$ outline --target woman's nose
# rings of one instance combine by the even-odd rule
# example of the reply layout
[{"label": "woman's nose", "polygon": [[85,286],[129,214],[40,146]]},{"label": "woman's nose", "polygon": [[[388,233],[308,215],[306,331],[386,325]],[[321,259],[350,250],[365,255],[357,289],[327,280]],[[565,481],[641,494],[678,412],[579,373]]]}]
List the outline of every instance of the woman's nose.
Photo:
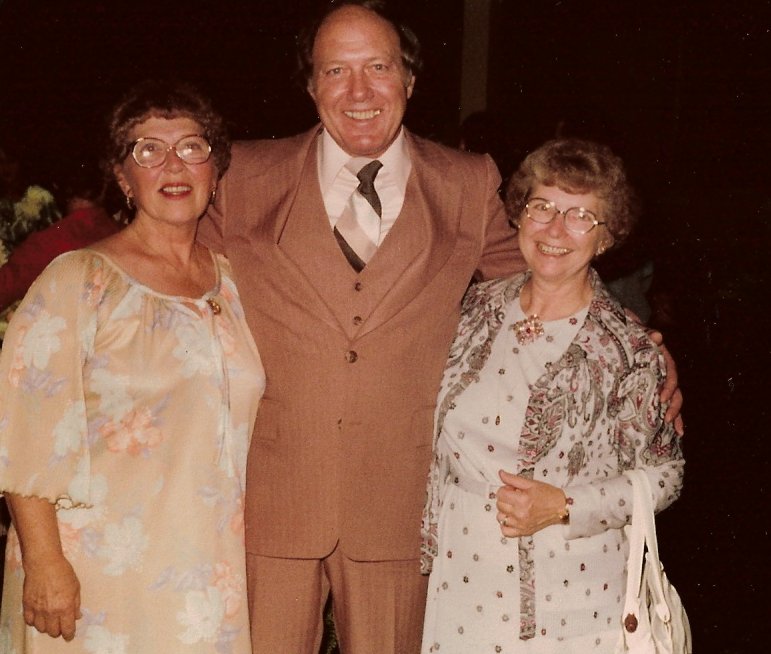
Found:
[{"label": "woman's nose", "polygon": [[550,235],[559,236],[563,235],[565,232],[565,225],[564,214],[559,212],[555,211],[554,216],[547,226],[547,231]]},{"label": "woman's nose", "polygon": [[166,158],[163,165],[164,169],[175,171],[180,170],[184,166],[184,162],[182,160],[179,156],[175,148],[171,147],[167,152]]}]

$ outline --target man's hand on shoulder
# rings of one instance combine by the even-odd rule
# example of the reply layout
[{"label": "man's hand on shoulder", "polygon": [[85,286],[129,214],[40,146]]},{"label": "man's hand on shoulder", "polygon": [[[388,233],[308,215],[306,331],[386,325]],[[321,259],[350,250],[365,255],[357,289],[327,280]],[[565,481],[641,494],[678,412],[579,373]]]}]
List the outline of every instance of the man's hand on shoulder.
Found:
[{"label": "man's hand on shoulder", "polygon": [[666,368],[666,378],[661,388],[660,398],[662,402],[669,402],[665,418],[665,422],[674,422],[674,426],[677,433],[682,437],[684,433],[684,423],[681,413],[683,402],[683,396],[681,391],[678,386],[678,376],[676,364],[674,359],[664,343],[663,334],[656,330],[649,330],[648,334],[653,341],[659,348],[665,360]]},{"label": "man's hand on shoulder", "polygon": [[667,423],[674,422],[675,429],[679,436],[684,436],[684,424],[681,412],[684,399],[678,384],[678,378],[677,367],[674,359],[664,343],[664,337],[660,331],[647,328],[636,313],[625,307],[624,310],[628,318],[640,325],[647,331],[649,337],[659,348],[664,358],[666,367],[666,378],[660,389],[660,400],[665,403],[670,402],[664,418]]}]

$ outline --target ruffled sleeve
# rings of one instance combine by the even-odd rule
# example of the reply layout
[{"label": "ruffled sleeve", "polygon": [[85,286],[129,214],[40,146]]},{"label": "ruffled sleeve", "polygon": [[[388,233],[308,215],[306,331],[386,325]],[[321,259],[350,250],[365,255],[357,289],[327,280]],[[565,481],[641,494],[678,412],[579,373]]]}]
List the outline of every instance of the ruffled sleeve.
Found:
[{"label": "ruffled sleeve", "polygon": [[56,259],[35,282],[15,314],[6,334],[0,359],[0,491],[44,498],[62,508],[90,505],[90,459],[82,367],[93,349],[97,320],[97,312],[107,287],[103,262],[92,253],[80,251],[66,254]]}]

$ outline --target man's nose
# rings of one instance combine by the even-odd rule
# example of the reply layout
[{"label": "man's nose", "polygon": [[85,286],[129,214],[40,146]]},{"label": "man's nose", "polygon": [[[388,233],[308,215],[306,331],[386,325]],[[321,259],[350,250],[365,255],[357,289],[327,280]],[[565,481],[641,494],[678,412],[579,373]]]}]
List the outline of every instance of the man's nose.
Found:
[{"label": "man's nose", "polygon": [[354,71],[350,78],[349,92],[352,98],[358,101],[367,99],[371,93],[371,86],[367,77],[363,71]]}]

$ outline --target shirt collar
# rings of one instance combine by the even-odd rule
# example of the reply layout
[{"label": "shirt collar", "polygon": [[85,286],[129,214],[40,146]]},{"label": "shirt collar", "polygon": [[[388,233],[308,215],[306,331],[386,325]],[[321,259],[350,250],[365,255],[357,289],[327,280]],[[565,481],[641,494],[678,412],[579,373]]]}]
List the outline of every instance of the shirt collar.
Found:
[{"label": "shirt collar", "polygon": [[[318,142],[317,159],[320,188],[323,198],[332,187],[340,171],[351,158],[334,140],[326,129],[323,129]],[[411,160],[403,128],[402,127],[393,142],[388,148],[378,159],[383,165],[377,180],[388,178],[404,193],[411,170]]]}]

